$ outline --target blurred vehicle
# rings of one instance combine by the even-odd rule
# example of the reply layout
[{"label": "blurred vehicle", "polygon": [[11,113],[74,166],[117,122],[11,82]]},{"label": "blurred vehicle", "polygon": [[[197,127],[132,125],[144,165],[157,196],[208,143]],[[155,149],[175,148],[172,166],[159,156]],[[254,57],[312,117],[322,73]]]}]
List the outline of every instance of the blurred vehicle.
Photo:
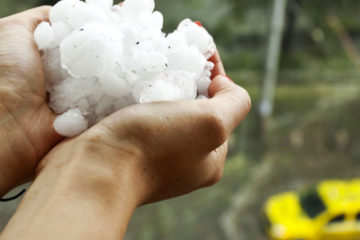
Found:
[{"label": "blurred vehicle", "polygon": [[334,180],[324,181],[313,187],[305,189],[299,192],[287,192],[272,196],[266,202],[264,206],[263,214],[266,232],[271,239],[278,240],[360,240],[360,178],[348,181]]}]

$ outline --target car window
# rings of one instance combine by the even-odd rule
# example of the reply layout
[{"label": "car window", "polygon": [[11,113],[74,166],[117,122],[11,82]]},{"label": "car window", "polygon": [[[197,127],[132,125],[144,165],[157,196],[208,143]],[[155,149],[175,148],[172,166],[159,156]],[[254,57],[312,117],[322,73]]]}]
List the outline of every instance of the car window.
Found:
[{"label": "car window", "polygon": [[338,215],[334,217],[329,220],[328,224],[335,224],[343,222],[345,219],[345,215],[343,214],[339,214],[341,215]]},{"label": "car window", "polygon": [[325,205],[318,192],[316,188],[310,188],[300,193],[300,203],[303,210],[310,218],[314,218],[318,216],[318,215],[326,210],[326,209]]},{"label": "car window", "polygon": [[360,221],[360,214],[359,212],[356,216],[356,221]]}]

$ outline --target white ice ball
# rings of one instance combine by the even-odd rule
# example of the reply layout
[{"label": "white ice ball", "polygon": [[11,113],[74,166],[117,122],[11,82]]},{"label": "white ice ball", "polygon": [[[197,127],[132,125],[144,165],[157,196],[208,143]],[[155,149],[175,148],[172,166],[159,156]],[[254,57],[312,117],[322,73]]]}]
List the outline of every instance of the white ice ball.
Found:
[{"label": "white ice ball", "polygon": [[69,71],[70,74],[80,77],[101,76],[105,73],[112,71],[120,63],[123,50],[123,41],[122,43],[123,36],[113,27],[105,24],[92,22],[75,31],[62,42],[60,46],[61,60],[62,66]]},{"label": "white ice ball", "polygon": [[180,100],[183,96],[183,94],[181,90],[176,84],[170,83],[166,81],[159,80],[157,81],[151,81],[147,82],[141,92],[139,102],[142,103],[154,102],[163,101],[171,101]]},{"label": "white ice ball", "polygon": [[137,63],[141,69],[147,72],[160,72],[164,70],[168,67],[168,61],[166,57],[166,56],[159,52],[155,51],[149,51],[143,52],[135,51],[133,56],[136,60],[137,58]]},{"label": "white ice ball", "polygon": [[152,17],[151,21],[152,19],[153,28],[158,29],[162,29],[163,27],[164,22],[164,18],[161,12],[157,11],[156,11],[150,16]]},{"label": "white ice ball", "polygon": [[113,0],[86,0],[86,3],[89,4],[95,5],[105,10],[110,10],[113,5]]},{"label": "white ice ball", "polygon": [[59,45],[65,37],[67,37],[72,31],[73,30],[71,26],[65,22],[59,21],[52,24],[52,29],[54,33],[54,45],[59,46]]},{"label": "white ice ball", "polygon": [[201,53],[205,55],[207,59],[208,58],[211,57],[215,52],[216,47],[214,41],[212,37],[205,29],[205,28],[199,26],[195,23],[193,22],[189,19],[184,19],[179,25],[177,29],[177,31],[185,35],[185,36],[187,40],[188,44],[198,47]]},{"label": "white ice ball", "polygon": [[108,115],[112,113],[113,111],[113,104],[116,100],[112,97],[104,95],[100,100],[100,101],[97,102],[94,113],[95,113],[97,117],[100,116]]},{"label": "white ice ball", "polygon": [[208,90],[211,83],[211,80],[210,79],[205,77],[202,77],[198,79],[197,84],[197,88],[200,96],[201,95],[208,96]]},{"label": "white ice ball", "polygon": [[181,33],[177,31],[175,31],[167,36],[165,40],[165,44],[163,46],[163,51],[167,53],[168,54],[179,52],[188,47],[188,45],[185,36]]},{"label": "white ice ball", "polygon": [[61,114],[54,123],[55,130],[66,136],[73,136],[93,125],[114,112],[137,103],[145,103],[157,101],[172,101],[184,99],[194,99],[206,97],[210,82],[211,72],[215,65],[207,60],[215,51],[215,45],[212,38],[205,29],[198,26],[189,19],[182,21],[174,32],[167,35],[162,32],[164,20],[162,13],[154,11],[155,5],[154,0],[125,0],[122,6],[117,5],[112,7],[113,0],[60,0],[50,11],[50,23],[42,23],[38,26],[34,34],[35,40],[41,50],[46,89],[50,95],[49,105],[55,113]]},{"label": "white ice ball", "polygon": [[69,11],[68,14],[68,21],[73,28],[76,29],[82,27],[87,23],[92,22],[105,22],[109,20],[108,16],[105,14],[104,10],[96,5],[89,4],[85,4],[85,3],[80,1],[75,4],[71,6]]},{"label": "white ice ball", "polygon": [[88,122],[87,121],[81,113],[79,109],[71,109],[66,112],[60,115],[55,119],[54,124],[54,129],[60,134],[67,137],[72,137],[77,135],[86,130],[88,126]]},{"label": "white ice ball", "polygon": [[[64,80],[50,87],[50,101],[49,103],[51,108],[57,113],[62,113],[71,108],[79,107],[77,102],[85,98],[89,101],[89,104],[93,104],[97,102],[101,97],[104,93],[101,91],[100,86],[95,78],[77,78],[70,76]],[[87,112],[87,109],[81,109],[85,112]]]},{"label": "white ice ball", "polygon": [[155,5],[155,4],[154,0],[126,0],[125,2],[124,0],[123,6],[124,12],[128,15],[134,17],[134,16],[138,16],[142,14],[150,14],[154,11]]},{"label": "white ice ball", "polygon": [[44,53],[41,58],[42,58],[42,64],[44,72],[47,87],[48,86],[53,85],[59,83],[67,77],[68,75],[67,71],[64,70],[61,66],[60,57],[60,53],[58,48],[52,48],[54,49],[45,50]]},{"label": "white ice ball", "polygon": [[41,22],[37,27],[34,32],[34,37],[36,44],[37,44],[39,49],[44,49],[51,48],[52,43],[53,43],[55,38],[54,33],[49,23],[47,22]]},{"label": "white ice ball", "polygon": [[113,73],[105,73],[103,76],[99,77],[99,81],[101,85],[103,91],[110,96],[119,98],[125,96],[130,93],[130,90],[128,84],[124,79]]},{"label": "white ice ball", "polygon": [[198,51],[192,47],[186,47],[176,52],[172,53],[168,55],[169,66],[176,69],[181,69],[195,74],[196,77],[199,77],[204,69],[205,66],[207,62],[206,58]]},{"label": "white ice ball", "polygon": [[196,74],[185,71],[179,70],[169,69],[155,76],[153,80],[156,81],[163,81],[171,83],[171,84],[176,86],[180,91],[180,93],[178,93],[179,98],[184,99],[195,99],[197,95],[197,85],[195,75]]},{"label": "white ice ball", "polygon": [[49,15],[50,21],[52,24],[59,21],[68,21],[68,13],[70,8],[78,2],[80,1],[78,0],[61,0],[63,1],[58,1],[51,9]]}]

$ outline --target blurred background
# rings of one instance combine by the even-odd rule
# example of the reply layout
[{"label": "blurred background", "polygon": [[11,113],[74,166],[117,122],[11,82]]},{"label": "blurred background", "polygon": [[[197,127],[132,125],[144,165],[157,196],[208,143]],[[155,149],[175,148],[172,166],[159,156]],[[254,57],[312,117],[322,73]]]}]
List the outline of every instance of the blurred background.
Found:
[{"label": "blurred background", "polygon": [[[133,217],[126,236],[126,240],[157,240],[161,239],[182,240],[204,239],[211,240],[268,239],[261,231],[260,216],[261,208],[267,198],[277,193],[317,183],[326,179],[347,179],[357,177],[360,173],[360,127],[360,56],[359,52],[360,32],[360,1],[354,0],[201,0],[156,0],[158,10],[162,11],[165,16],[165,31],[172,31],[180,20],[188,17],[202,22],[215,39],[228,74],[235,82],[248,90],[252,98],[253,108],[249,116],[233,134],[230,141],[230,149],[224,176],[220,183],[212,187],[198,191],[186,196],[139,208]],[[17,12],[43,4],[55,4],[56,0],[0,0],[0,18]],[[0,229],[2,229],[15,209],[19,201],[0,204]]]}]

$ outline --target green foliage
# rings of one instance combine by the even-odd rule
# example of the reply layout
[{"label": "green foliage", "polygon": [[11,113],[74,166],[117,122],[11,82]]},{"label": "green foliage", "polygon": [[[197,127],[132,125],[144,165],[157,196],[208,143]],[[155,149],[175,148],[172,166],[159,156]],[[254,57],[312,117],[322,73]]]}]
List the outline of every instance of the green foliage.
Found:
[{"label": "green foliage", "polygon": [[[271,11],[271,1],[263,0],[179,0],[175,1],[163,0],[156,0],[157,8],[165,14],[165,31],[172,31],[182,19],[189,17],[194,20],[201,21],[214,37],[223,57],[226,67],[230,71],[242,69],[262,70],[267,46],[267,36],[269,29],[269,22]],[[337,15],[343,22],[345,26],[355,34],[360,27],[360,16],[359,12],[360,2],[343,0],[339,1],[327,1],[325,5],[323,1],[288,0],[292,7],[296,9],[297,15],[295,24],[292,29],[294,36],[290,40],[292,48],[284,53],[281,68],[294,68],[305,67],[308,62],[328,60],[331,56],[343,54],[343,48],[337,37],[329,27],[327,21],[329,15]],[[56,0],[1,0],[0,16],[5,16],[38,5],[52,3]],[[318,35],[318,39],[313,40]]]}]

